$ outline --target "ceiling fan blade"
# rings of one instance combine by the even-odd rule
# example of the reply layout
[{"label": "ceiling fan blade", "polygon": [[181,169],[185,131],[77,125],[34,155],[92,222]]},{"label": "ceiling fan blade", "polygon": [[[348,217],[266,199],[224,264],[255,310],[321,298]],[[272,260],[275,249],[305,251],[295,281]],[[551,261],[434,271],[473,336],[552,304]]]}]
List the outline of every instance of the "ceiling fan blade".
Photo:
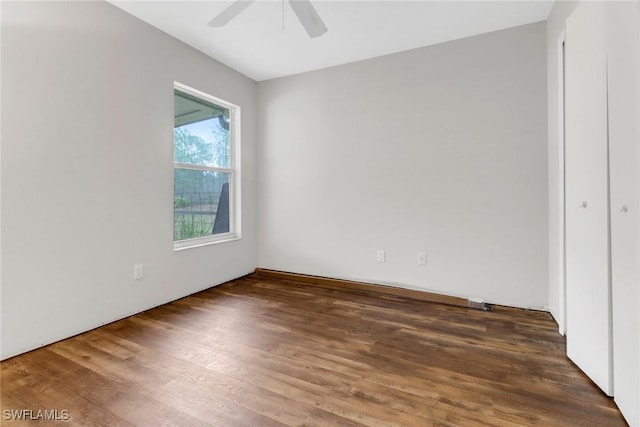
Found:
[{"label": "ceiling fan blade", "polygon": [[327,28],[314,7],[309,0],[289,0],[289,3],[294,12],[310,37],[313,38],[320,36],[327,32]]},{"label": "ceiling fan blade", "polygon": [[221,27],[225,25],[252,4],[256,0],[237,0],[225,9],[208,23],[209,26],[214,27]]}]

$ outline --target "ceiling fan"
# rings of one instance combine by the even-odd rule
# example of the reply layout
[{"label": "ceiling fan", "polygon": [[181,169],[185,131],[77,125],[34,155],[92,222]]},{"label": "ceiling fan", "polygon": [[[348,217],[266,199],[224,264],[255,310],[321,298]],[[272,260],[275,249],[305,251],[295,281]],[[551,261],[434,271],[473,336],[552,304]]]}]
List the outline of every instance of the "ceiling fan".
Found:
[{"label": "ceiling fan", "polygon": [[[327,28],[314,7],[309,0],[288,0],[289,4],[310,37],[313,38],[320,36],[327,32]],[[236,0],[207,24],[212,27],[221,27],[225,25],[238,15],[256,0]]]}]

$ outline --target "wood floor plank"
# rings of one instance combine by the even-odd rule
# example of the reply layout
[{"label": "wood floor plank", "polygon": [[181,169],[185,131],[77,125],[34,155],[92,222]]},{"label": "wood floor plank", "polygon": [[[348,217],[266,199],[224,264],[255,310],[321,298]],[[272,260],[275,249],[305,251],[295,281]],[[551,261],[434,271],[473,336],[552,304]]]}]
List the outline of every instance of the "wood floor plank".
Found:
[{"label": "wood floor plank", "polygon": [[[1,392],[3,396],[2,406],[3,414],[3,425],[26,425],[85,426],[89,425],[100,426],[121,426],[126,427],[134,425],[117,416],[102,405],[98,404],[82,392],[83,387],[93,382],[92,375],[68,360],[59,357],[45,348],[12,359],[8,362],[17,361],[28,369],[28,381],[23,383],[7,382],[3,379]],[[34,415],[38,410],[59,411],[67,410],[69,414],[69,420],[52,421],[32,420],[12,421],[4,420],[4,410],[32,410]],[[11,406],[7,406],[4,396],[12,396],[18,400]]]},{"label": "wood floor plank", "polygon": [[[50,425],[133,426],[488,426],[625,426],[623,419],[612,400],[601,393],[565,356],[565,341],[548,313],[495,306],[492,313],[369,291],[365,288],[349,289],[250,275],[0,363],[0,409],[69,410],[71,419]],[[44,425],[31,422],[3,420],[3,425]]]}]

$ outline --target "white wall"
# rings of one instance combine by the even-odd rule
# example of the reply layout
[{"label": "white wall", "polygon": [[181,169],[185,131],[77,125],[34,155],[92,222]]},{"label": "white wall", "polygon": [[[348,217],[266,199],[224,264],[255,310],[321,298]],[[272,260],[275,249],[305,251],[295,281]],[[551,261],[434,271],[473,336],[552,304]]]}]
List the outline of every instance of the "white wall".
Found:
[{"label": "white wall", "polygon": [[[256,265],[255,140],[256,83],[104,2],[2,2],[2,318],[2,359],[46,344],[251,272]],[[242,106],[242,177],[243,237],[241,241],[175,252],[172,241],[172,168],[173,84],[176,80]],[[145,279],[132,281],[132,265],[144,263]]]},{"label": "white wall", "polygon": [[[546,65],[545,22],[521,27],[258,84],[259,150],[259,267],[319,275],[398,284],[405,287],[468,297],[480,297],[490,302],[527,307],[547,306],[548,274],[546,98]],[[427,266],[417,266],[416,252],[427,251]],[[387,250],[387,263],[376,263],[376,249]]]}]

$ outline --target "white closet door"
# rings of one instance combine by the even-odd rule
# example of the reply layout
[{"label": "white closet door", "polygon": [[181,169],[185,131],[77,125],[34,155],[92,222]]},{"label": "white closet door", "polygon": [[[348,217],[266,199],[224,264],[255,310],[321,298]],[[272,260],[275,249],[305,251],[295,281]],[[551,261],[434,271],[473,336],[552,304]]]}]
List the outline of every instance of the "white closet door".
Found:
[{"label": "white closet door", "polygon": [[605,13],[604,4],[584,2],[578,5],[566,22],[565,69],[566,195],[566,305],[567,327],[567,355],[608,395],[613,395],[609,229],[607,110]]},{"label": "white closet door", "polygon": [[613,330],[614,394],[617,405],[631,426],[640,426],[640,126],[640,2],[616,2],[608,5],[607,24],[607,45],[608,67],[611,215],[611,247]]}]

